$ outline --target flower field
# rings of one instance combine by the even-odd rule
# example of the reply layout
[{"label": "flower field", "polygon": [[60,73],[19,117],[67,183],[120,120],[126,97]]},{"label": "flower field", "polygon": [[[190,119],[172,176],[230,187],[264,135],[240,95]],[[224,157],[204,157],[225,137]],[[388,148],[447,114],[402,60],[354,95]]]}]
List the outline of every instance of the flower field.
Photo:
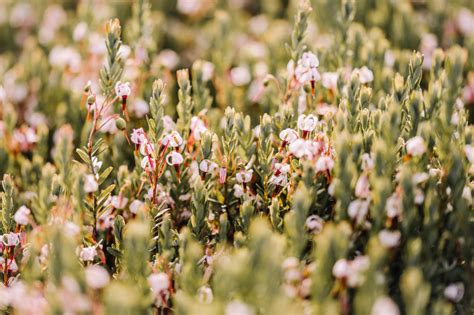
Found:
[{"label": "flower field", "polygon": [[274,315],[309,314],[373,315],[474,314],[474,2],[467,0],[297,0],[253,1],[249,0],[19,1],[0,0],[0,312],[7,314],[104,314]]}]

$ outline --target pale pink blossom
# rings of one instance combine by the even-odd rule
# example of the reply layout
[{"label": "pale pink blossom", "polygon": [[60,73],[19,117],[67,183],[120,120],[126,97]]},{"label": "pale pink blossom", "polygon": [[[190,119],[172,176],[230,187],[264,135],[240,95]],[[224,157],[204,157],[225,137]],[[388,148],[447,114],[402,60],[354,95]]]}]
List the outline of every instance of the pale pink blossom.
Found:
[{"label": "pale pink blossom", "polygon": [[175,167],[183,163],[184,161],[183,156],[179,153],[175,151],[171,151],[166,157],[166,161],[168,165],[175,166]]},{"label": "pale pink blossom", "polygon": [[389,297],[385,296],[382,296],[378,298],[377,299],[373,305],[372,308],[370,315],[400,315],[400,312],[398,307],[396,303]]},{"label": "pale pink blossom", "polygon": [[291,144],[292,143],[299,138],[298,135],[297,131],[294,131],[296,130],[289,128],[285,128],[287,129],[282,130],[279,134],[280,139],[283,141],[282,146],[286,145],[287,143]]},{"label": "pale pink blossom", "polygon": [[94,175],[89,175],[91,174],[87,175],[86,174],[84,181],[84,190],[86,193],[90,193],[94,192],[98,190],[98,184]]},{"label": "pale pink blossom", "polygon": [[332,157],[324,155],[326,156],[320,156],[316,162],[315,168],[317,172],[330,172],[334,166],[334,161]]},{"label": "pale pink blossom", "polygon": [[27,225],[29,222],[29,218],[31,211],[30,209],[23,205],[18,209],[14,215],[14,219],[17,224],[20,225]]},{"label": "pale pink blossom", "polygon": [[427,147],[422,137],[418,136],[416,136],[406,141],[406,149],[408,154],[412,156],[419,156],[423,155],[426,151]]},{"label": "pale pink blossom", "polygon": [[236,175],[236,179],[238,183],[246,183],[250,182],[253,176],[253,170],[251,169],[249,170],[243,170],[239,171]]},{"label": "pale pink blossom", "polygon": [[398,246],[400,242],[401,234],[399,230],[393,231],[387,230],[383,230],[379,232],[378,236],[379,240],[382,245],[383,246],[387,248],[392,248]]},{"label": "pale pink blossom", "polygon": [[96,265],[91,265],[85,268],[85,277],[87,285],[93,289],[99,289],[103,288],[108,285],[109,281],[110,283],[110,278],[109,274],[106,269],[100,266]]},{"label": "pale pink blossom", "polygon": [[356,183],[355,190],[355,196],[359,198],[368,198],[370,194],[370,184],[367,175],[363,174],[358,178],[358,179]]},{"label": "pale pink blossom", "polygon": [[337,72],[326,72],[322,74],[322,85],[327,89],[329,89],[335,91],[337,88],[337,83],[339,75]]}]

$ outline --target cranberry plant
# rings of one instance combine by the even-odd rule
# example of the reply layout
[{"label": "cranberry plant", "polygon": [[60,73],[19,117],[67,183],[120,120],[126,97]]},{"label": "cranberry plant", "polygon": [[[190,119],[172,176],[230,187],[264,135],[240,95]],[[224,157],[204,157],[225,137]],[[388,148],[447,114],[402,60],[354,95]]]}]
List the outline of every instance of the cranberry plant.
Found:
[{"label": "cranberry plant", "polygon": [[12,314],[215,314],[238,315],[275,314],[373,314],[471,314],[474,310],[474,213],[473,209],[474,131],[468,115],[474,100],[474,6],[468,1],[297,1],[136,1],[132,3],[80,1],[77,5],[28,2],[0,4],[0,277],[0,311]]}]

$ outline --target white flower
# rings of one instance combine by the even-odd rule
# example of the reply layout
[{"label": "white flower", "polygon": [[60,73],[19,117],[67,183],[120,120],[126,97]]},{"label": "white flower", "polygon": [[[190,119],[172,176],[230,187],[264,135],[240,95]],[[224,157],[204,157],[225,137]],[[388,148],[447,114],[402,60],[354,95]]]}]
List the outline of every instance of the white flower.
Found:
[{"label": "white flower", "polygon": [[145,116],[145,115],[149,113],[149,106],[147,102],[145,100],[141,99],[136,99],[132,104],[131,111],[134,112],[135,116],[139,118],[141,118]]},{"label": "white flower", "polygon": [[285,259],[282,264],[282,268],[285,270],[298,268],[300,264],[300,261],[295,257],[289,257]]},{"label": "white flower", "polygon": [[302,56],[298,61],[295,71],[295,75],[298,81],[302,84],[311,83],[313,87],[314,81],[319,81],[321,77],[317,69],[319,65],[319,61],[316,55],[310,52],[305,52]]},{"label": "white flower", "polygon": [[198,13],[201,7],[204,2],[200,1],[190,0],[178,0],[177,3],[177,10],[181,13],[187,15],[193,15]]},{"label": "white flower", "polygon": [[350,218],[354,220],[357,224],[360,224],[364,222],[367,216],[370,202],[369,200],[356,199],[349,204],[348,209],[348,214]]},{"label": "white flower", "polygon": [[334,265],[332,271],[334,277],[338,279],[346,279],[347,283],[349,287],[355,287],[363,283],[364,279],[363,275],[364,271],[368,269],[370,262],[368,256],[357,256],[354,260],[348,261],[345,259],[339,259]]},{"label": "white flower", "polygon": [[286,163],[275,163],[274,167],[275,173],[275,175],[285,174],[289,173],[290,169],[290,165]]},{"label": "white flower", "polygon": [[471,188],[469,186],[465,186],[463,189],[462,196],[468,203],[469,206],[473,205],[472,204],[472,197]]},{"label": "white flower", "polygon": [[181,146],[183,143],[183,139],[180,134],[176,131],[174,131],[169,134],[164,136],[162,140],[161,141],[162,145],[167,146],[174,148]]},{"label": "white flower", "polygon": [[80,253],[79,258],[83,261],[93,261],[97,255],[97,251],[96,246],[89,246],[91,247],[86,247],[82,248]]},{"label": "white flower", "polygon": [[154,153],[154,149],[155,151],[154,146],[147,138],[140,146],[140,153],[144,156],[148,156]]},{"label": "white flower", "polygon": [[172,118],[170,116],[166,115],[162,118],[164,132],[168,133],[175,130],[176,129],[176,125]]},{"label": "white flower", "polygon": [[423,190],[419,188],[416,188],[415,191],[415,195],[414,200],[415,204],[420,205],[423,203],[425,196]]},{"label": "white flower", "polygon": [[213,63],[206,61],[202,63],[202,77],[203,81],[209,81],[213,76],[215,67]]},{"label": "white flower", "polygon": [[131,213],[133,214],[137,214],[138,210],[144,206],[145,205],[144,202],[141,201],[137,199],[133,201],[132,201],[129,207]]},{"label": "white flower", "polygon": [[31,212],[31,210],[25,206],[23,205],[17,210],[14,216],[14,218],[15,222],[19,225],[27,225],[29,221],[29,216]]},{"label": "white flower", "polygon": [[141,163],[141,167],[145,170],[147,170],[147,168],[153,170],[155,168],[155,164],[156,164],[154,159],[148,156],[146,156],[142,158]]},{"label": "white flower", "polygon": [[123,98],[121,99],[125,98],[126,99],[131,93],[130,83],[129,82],[123,83],[120,81],[118,81],[115,86],[115,91],[117,96]]},{"label": "white flower", "polygon": [[401,235],[400,231],[396,230],[397,231],[383,230],[379,232],[378,236],[379,240],[384,247],[388,248],[392,248],[398,246],[400,241]]},{"label": "white flower", "polygon": [[204,287],[199,288],[198,292],[199,300],[201,303],[208,304],[212,303],[213,299],[213,293],[211,288],[206,286],[202,286]]},{"label": "white flower", "polygon": [[121,195],[117,196],[112,196],[111,199],[111,204],[114,208],[118,209],[122,209],[126,206],[128,202],[128,198],[126,198]]},{"label": "white flower", "polygon": [[316,162],[316,164],[315,168],[317,172],[323,172],[327,171],[327,172],[331,171],[334,166],[334,160],[329,156],[320,156]]},{"label": "white flower", "polygon": [[253,174],[253,170],[251,169],[249,170],[243,170],[239,171],[236,175],[236,179],[238,183],[247,183],[251,181]]},{"label": "white flower", "polygon": [[465,145],[464,151],[465,151],[466,156],[468,160],[471,164],[474,164],[474,146],[470,145]]},{"label": "white flower", "polygon": [[63,225],[63,229],[65,234],[68,236],[72,237],[76,237],[80,232],[81,230],[79,226],[74,223],[70,221],[66,221]]},{"label": "white flower", "polygon": [[243,66],[238,66],[240,67],[235,67],[230,70],[230,78],[233,84],[237,86],[243,86],[248,84],[251,80],[251,75],[248,68]]},{"label": "white flower", "polygon": [[377,299],[373,305],[372,308],[370,315],[400,315],[400,312],[398,307],[396,303],[390,298],[386,296],[384,296],[377,298]]},{"label": "white flower", "polygon": [[233,187],[234,191],[234,195],[237,199],[238,198],[242,197],[245,193],[243,188],[242,185],[236,184]]},{"label": "white flower", "polygon": [[97,174],[100,169],[103,163],[102,161],[98,160],[98,158],[94,156],[92,158],[92,163],[95,174],[96,172]]},{"label": "white flower", "polygon": [[282,146],[287,144],[287,143],[291,144],[292,143],[298,139],[298,134],[295,130],[290,128],[286,128],[279,133],[279,136],[280,138],[283,142]]},{"label": "white flower", "polygon": [[304,115],[300,115],[298,119],[298,128],[304,132],[310,132],[314,130],[316,126],[318,121],[317,117],[311,114],[310,115],[306,115],[302,114]]},{"label": "white flower", "polygon": [[457,20],[456,20],[459,31],[465,36],[467,37],[473,34],[474,34],[474,14],[467,8],[462,8],[458,13]]},{"label": "white flower", "polygon": [[283,174],[277,175],[272,175],[269,180],[269,184],[270,183],[274,185],[283,187],[287,185],[288,184],[288,180],[287,175],[282,173]]},{"label": "white flower", "polygon": [[401,207],[402,207],[400,198],[398,197],[396,193],[394,193],[387,199],[386,206],[387,217],[392,218],[398,217],[401,215],[402,211]]},{"label": "white flower", "polygon": [[167,274],[163,272],[159,272],[161,273],[155,273],[151,274],[148,278],[148,281],[152,290],[155,294],[161,294],[159,293],[164,292],[168,291],[169,286],[170,282],[169,278]]},{"label": "white flower", "polygon": [[334,265],[332,270],[333,276],[339,279],[346,278],[350,275],[351,270],[350,269],[350,263],[345,259],[339,259]]},{"label": "white flower", "polygon": [[354,69],[354,73],[359,76],[359,79],[360,83],[364,84],[372,82],[374,78],[373,73],[372,71],[365,66],[363,66],[363,67],[359,69],[359,68]]},{"label": "white flower", "polygon": [[194,116],[191,120],[190,127],[193,136],[195,140],[199,140],[201,139],[201,135],[209,129],[206,127],[204,122],[198,117]]},{"label": "white flower", "polygon": [[100,266],[96,265],[91,265],[85,268],[85,276],[86,282],[88,286],[94,289],[100,289],[104,287],[109,283],[110,279],[109,273],[108,273],[106,269]]},{"label": "white flower", "polygon": [[316,215],[310,215],[306,220],[305,225],[306,227],[311,233],[318,234],[321,232],[324,226],[324,220],[320,217]]},{"label": "white flower", "polygon": [[[19,271],[18,270],[18,266],[15,260],[7,259],[6,263],[8,267],[8,271],[15,272]],[[1,257],[0,258],[0,266],[1,270],[4,270],[5,266],[5,258]]]},{"label": "white flower", "polygon": [[337,83],[339,75],[337,72],[326,72],[322,74],[322,85],[327,89],[333,90],[333,91],[337,89]]},{"label": "white flower", "polygon": [[199,167],[200,171],[204,173],[208,173],[212,172],[219,167],[218,166],[215,162],[210,161],[212,160],[205,159],[200,162]]},{"label": "white flower", "polygon": [[291,143],[289,147],[289,152],[293,155],[298,158],[301,158],[309,153],[308,144],[309,143],[305,140],[303,139],[297,139]]},{"label": "white flower", "polygon": [[236,300],[229,302],[226,306],[225,311],[225,315],[254,315],[255,311],[248,305],[242,302]]},{"label": "white flower", "polygon": [[319,61],[316,55],[311,52],[305,52],[299,60],[298,63],[304,67],[308,68],[312,68],[320,66],[319,65]]},{"label": "white flower", "polygon": [[363,171],[368,171],[373,170],[374,166],[374,162],[372,158],[369,153],[364,153],[362,156],[362,165],[361,167]]},{"label": "white flower", "polygon": [[158,64],[162,65],[167,68],[167,69],[172,70],[176,68],[178,64],[180,59],[178,54],[174,51],[170,49],[165,49],[160,52],[160,53],[156,58]]},{"label": "white flower", "polygon": [[3,245],[13,247],[18,245],[19,243],[20,245],[20,234],[11,232],[3,235],[2,236]]},{"label": "white flower", "polygon": [[451,284],[445,288],[444,292],[444,296],[449,300],[456,303],[460,301],[463,298],[465,289],[463,283],[461,282],[457,282],[459,283],[455,283]]},{"label": "white flower", "polygon": [[146,141],[146,135],[144,130],[142,129],[144,128],[141,128],[137,129],[133,129],[130,140],[131,140],[131,142],[137,145],[140,145]]},{"label": "white flower", "polygon": [[426,151],[427,147],[422,137],[418,136],[416,136],[406,141],[406,149],[408,154],[412,156],[419,156],[423,155]]},{"label": "white flower", "polygon": [[93,177],[95,176],[90,174],[85,176],[84,185],[84,190],[86,193],[90,193],[94,192],[98,190],[98,184],[95,177]]},{"label": "white flower", "polygon": [[370,194],[370,186],[369,181],[367,175],[363,175],[365,174],[361,175],[357,181],[355,188],[355,196],[359,198],[368,198]]},{"label": "white flower", "polygon": [[166,157],[166,160],[167,164],[173,166],[177,166],[183,163],[184,160],[182,155],[179,153],[175,151],[171,151]]},{"label": "white flower", "polygon": [[429,179],[429,175],[427,173],[423,172],[416,172],[412,177],[412,181],[414,185],[417,185],[422,183],[428,180]]}]

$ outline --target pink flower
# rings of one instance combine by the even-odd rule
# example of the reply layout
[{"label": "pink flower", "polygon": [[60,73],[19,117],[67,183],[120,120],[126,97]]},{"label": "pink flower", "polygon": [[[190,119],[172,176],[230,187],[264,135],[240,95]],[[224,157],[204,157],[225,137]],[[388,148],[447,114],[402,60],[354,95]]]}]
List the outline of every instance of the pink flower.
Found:
[{"label": "pink flower", "polygon": [[369,181],[367,175],[361,175],[358,180],[355,187],[355,196],[359,198],[368,198],[370,194],[370,186]]},{"label": "pink flower", "polygon": [[120,81],[118,81],[115,86],[115,91],[117,96],[126,99],[131,93],[130,83],[129,82],[123,83]]},{"label": "pink flower", "polygon": [[211,161],[207,159],[200,161],[199,167],[200,171],[204,173],[204,174],[212,172],[216,169],[217,169],[218,165],[214,162]]},{"label": "pink flower", "polygon": [[308,230],[312,233],[315,234],[319,234],[322,230],[324,226],[324,220],[320,217],[316,215],[310,215],[306,220],[305,225]]},{"label": "pink flower", "polygon": [[298,128],[303,131],[304,135],[314,130],[316,127],[318,120],[316,116],[309,114],[311,115],[304,115],[304,114],[299,116],[298,121]]},{"label": "pink flower", "polygon": [[335,91],[337,88],[337,83],[339,75],[337,72],[327,72],[322,74],[322,85],[327,89],[329,89]]},{"label": "pink flower", "polygon": [[310,83],[312,88],[312,95],[314,96],[315,81],[320,81],[321,77],[317,69],[319,65],[319,61],[316,55],[310,52],[305,52],[299,60],[298,60],[295,72],[296,79],[302,84]]},{"label": "pink flower", "polygon": [[238,183],[246,183],[250,182],[253,176],[253,170],[251,169],[249,170],[243,170],[239,171],[236,175],[236,179]]},{"label": "pink flower", "polygon": [[167,164],[169,165],[176,166],[174,167],[178,166],[183,163],[184,160],[182,155],[174,150],[167,155],[166,160]]},{"label": "pink flower", "polygon": [[195,140],[200,140],[203,133],[208,130],[203,121],[199,118],[195,116],[191,119],[190,127],[193,136]]},{"label": "pink flower", "polygon": [[286,174],[280,173],[282,174],[276,175],[272,175],[269,180],[270,183],[274,185],[283,187],[287,185],[288,183],[288,179]]},{"label": "pink flower", "polygon": [[109,274],[106,269],[100,266],[96,265],[91,265],[86,267],[85,272],[85,277],[87,285],[93,289],[100,289],[106,286],[110,282],[110,278]]},{"label": "pink flower", "polygon": [[221,167],[219,171],[219,182],[221,185],[225,183],[227,174],[227,169],[225,167]]},{"label": "pink flower", "polygon": [[410,139],[406,142],[406,147],[407,153],[411,156],[419,156],[423,155],[426,151],[427,147],[422,137],[418,136],[417,136]]},{"label": "pink flower", "polygon": [[97,251],[96,246],[91,246],[89,247],[83,247],[81,251],[79,257],[82,261],[93,261],[97,255]]},{"label": "pink flower", "polygon": [[279,135],[280,139],[283,141],[282,146],[283,148],[287,143],[291,144],[292,143],[299,138],[298,135],[297,131],[294,131],[296,130],[289,128],[285,128],[287,129],[282,130]]},{"label": "pink flower", "polygon": [[98,184],[95,177],[93,177],[95,176],[90,174],[85,176],[84,185],[84,190],[86,193],[90,193],[94,192],[98,190]]},{"label": "pink flower", "polygon": [[27,225],[29,221],[29,216],[31,212],[31,210],[25,206],[24,205],[20,207],[15,214],[14,217],[15,222],[19,225]]},{"label": "pink flower", "polygon": [[327,171],[327,172],[331,171],[334,166],[334,160],[329,156],[320,156],[316,162],[316,171],[318,172],[322,172]]},{"label": "pink flower", "polygon": [[374,79],[373,72],[365,66],[363,66],[363,67],[359,69],[359,68],[354,69],[353,72],[354,74],[358,75],[360,83],[364,84],[372,82]]},{"label": "pink flower", "polygon": [[383,230],[379,232],[378,236],[379,240],[384,247],[388,248],[392,248],[398,246],[400,241],[401,235],[400,231],[397,231]]},{"label": "pink flower", "polygon": [[142,129],[144,128],[140,128],[138,129],[133,129],[131,136],[131,142],[137,145],[140,145],[146,141],[146,135],[144,130]]},{"label": "pink flower", "polygon": [[356,224],[362,224],[366,219],[368,212],[369,206],[369,202],[368,200],[356,199],[349,204],[348,209],[348,214],[350,218],[356,222]]},{"label": "pink flower", "polygon": [[15,233],[11,232],[3,235],[2,236],[3,243],[5,246],[14,247],[20,244],[20,235],[19,233]]},{"label": "pink flower", "polygon": [[181,136],[177,131],[174,131],[169,134],[164,136],[162,140],[161,141],[162,145],[166,146],[167,145],[173,148],[175,148],[180,146],[183,144],[183,140]]}]

